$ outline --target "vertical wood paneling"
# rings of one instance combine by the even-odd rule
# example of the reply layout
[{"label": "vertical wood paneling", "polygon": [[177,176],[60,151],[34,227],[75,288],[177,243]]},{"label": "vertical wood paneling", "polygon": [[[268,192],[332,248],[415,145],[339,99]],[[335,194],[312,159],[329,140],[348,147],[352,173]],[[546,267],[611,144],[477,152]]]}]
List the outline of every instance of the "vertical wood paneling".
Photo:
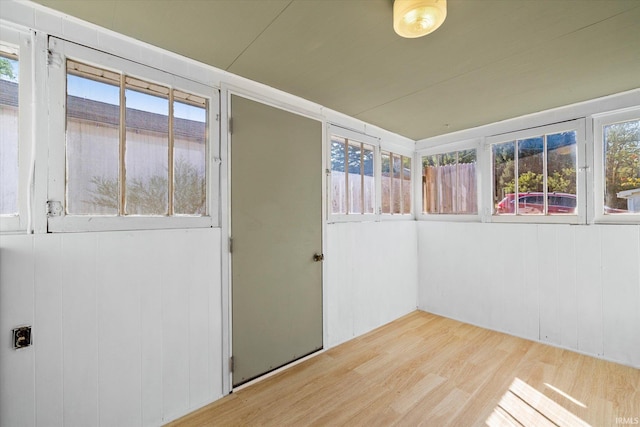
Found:
[{"label": "vertical wood paneling", "polygon": [[58,235],[48,235],[34,240],[35,312],[34,330],[38,332],[37,348],[35,346],[35,365],[36,425],[45,423],[50,427],[63,426],[63,300],[62,285],[63,281],[62,236]]},{"label": "vertical wood paneling", "polygon": [[327,348],[380,326],[415,309],[417,290],[417,261],[416,254],[417,240],[414,221],[391,221],[387,222],[349,223],[328,224],[327,228],[326,277],[327,329]]},{"label": "vertical wood paneling", "polygon": [[[21,350],[13,350],[11,340],[11,330],[17,326],[34,325],[34,277],[33,236],[1,236],[0,256],[0,330],[4,339],[0,341],[0,426],[35,426],[34,355],[35,345]],[[33,343],[38,341],[38,331],[33,330]]]},{"label": "vertical wood paneling", "polygon": [[638,305],[640,301],[640,238],[639,227],[635,226],[602,227],[602,260],[603,316],[604,320],[603,329],[604,351],[605,357],[625,363],[635,363],[636,367],[640,365],[640,309]]},{"label": "vertical wood paneling", "polygon": [[132,233],[99,233],[97,243],[98,262],[96,268],[98,314],[99,406],[99,420],[101,425],[141,425],[141,354],[140,283],[147,280],[146,272],[138,268],[138,258],[147,248],[142,239],[137,237]]},{"label": "vertical wood paneling", "polygon": [[[463,321],[576,350],[634,366],[640,366],[640,226],[602,225],[579,226],[530,224],[435,223],[418,222],[419,244],[419,308]],[[455,258],[461,267],[450,269],[451,258]],[[469,263],[468,257],[475,257],[478,261]],[[470,265],[471,275],[462,266]]]},{"label": "vertical wood paneling", "polygon": [[155,233],[149,232],[144,235],[144,257],[138,257],[138,268],[146,273],[145,279],[140,281],[140,297],[141,363],[141,397],[142,425],[147,426],[161,425],[163,412],[162,403],[162,351],[163,347],[162,324],[162,288],[161,283],[164,271],[170,263],[169,254],[165,254],[164,248],[167,238],[166,233]]},{"label": "vertical wood paneling", "polygon": [[576,258],[575,235],[576,227],[572,226],[555,226],[557,239],[558,279],[557,277],[559,323],[557,326],[560,331],[559,340],[559,344],[564,347],[577,349],[578,332],[577,283],[577,270],[580,268]]},{"label": "vertical wood paneling", "polygon": [[96,268],[97,257],[96,246],[97,235],[68,234],[63,236],[62,260],[63,280],[61,284],[63,300],[62,320],[63,326],[62,344],[63,348],[63,387],[64,421],[66,425],[77,426],[84,425],[98,425],[98,345],[99,337],[97,311],[98,306]]},{"label": "vertical wood paneling", "polygon": [[[189,265],[188,261],[184,258],[191,250],[186,233],[174,233],[171,238],[173,249],[165,247],[168,255],[164,261],[169,267],[163,270],[162,285],[162,313],[163,349],[162,354],[163,372],[162,376],[163,384],[163,419],[166,421],[186,412],[189,407],[189,381],[190,377],[189,364],[189,337],[189,293],[187,279],[189,274],[184,267],[179,267],[185,262]],[[171,257],[171,254],[177,254],[179,250],[184,251],[182,256]]]},{"label": "vertical wood paneling", "polygon": [[603,322],[602,299],[602,271],[601,248],[601,227],[589,227],[581,226],[575,228],[576,253],[576,297],[578,330],[577,343],[577,350],[598,356],[603,356]]}]

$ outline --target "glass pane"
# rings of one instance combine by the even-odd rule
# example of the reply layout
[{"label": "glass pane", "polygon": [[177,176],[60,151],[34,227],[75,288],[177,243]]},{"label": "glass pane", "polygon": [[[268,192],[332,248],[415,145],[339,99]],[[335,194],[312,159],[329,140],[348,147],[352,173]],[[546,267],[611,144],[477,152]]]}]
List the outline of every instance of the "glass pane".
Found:
[{"label": "glass pane", "polygon": [[207,107],[193,105],[177,101],[174,102],[174,213],[180,215],[206,215],[206,187]]},{"label": "glass pane", "polygon": [[392,155],[392,170],[393,174],[392,185],[392,213],[397,214],[402,213],[401,204],[402,190],[401,186],[402,174],[402,166],[401,159],[399,155]]},{"label": "glass pane", "polygon": [[345,139],[332,135],[331,144],[331,212],[337,214],[342,214],[346,213],[346,187],[345,164]]},{"label": "glass pane", "polygon": [[422,174],[423,212],[433,214],[439,213],[439,191],[438,168],[440,155],[431,155],[422,157],[422,165],[423,169]]},{"label": "glass pane", "polygon": [[0,184],[0,215],[18,215],[18,187],[19,169],[18,165],[19,157],[19,122],[18,118],[19,104],[19,63],[17,59],[0,54]]},{"label": "glass pane", "polygon": [[457,184],[457,152],[443,153],[440,158],[440,164],[438,168],[439,200],[439,213],[448,214],[452,214],[456,213]]},{"label": "glass pane", "polygon": [[67,77],[67,106],[66,155],[67,167],[66,208],[68,214],[93,215],[117,215],[119,202],[119,185],[118,181],[119,161],[120,88],[118,82],[111,82],[106,79],[100,81],[74,74],[69,70]]},{"label": "glass pane", "polygon": [[[126,148],[125,152],[126,188],[126,214],[133,215],[166,215],[168,211],[168,130],[169,118],[168,114],[169,106],[168,98],[155,93],[145,92],[135,89],[128,85],[125,91],[126,103]],[[135,87],[139,87],[140,82],[135,80]]]},{"label": "glass pane", "polygon": [[374,213],[375,193],[374,164],[374,148],[369,145],[363,144],[362,171],[363,171],[364,209],[363,213],[372,214]]},{"label": "glass pane", "polygon": [[348,194],[348,213],[362,213],[362,187],[363,183],[361,173],[361,143],[355,142],[348,142],[348,185],[349,189]]},{"label": "glass pane", "polygon": [[605,178],[604,213],[609,214],[634,213],[640,213],[640,119],[604,126],[604,142]]},{"label": "glass pane", "polygon": [[476,149],[471,149],[458,152],[457,179],[457,197],[456,202],[457,206],[455,214],[477,214],[477,193],[476,170]]},{"label": "glass pane", "polygon": [[403,202],[403,213],[407,214],[411,213],[411,195],[412,191],[411,180],[411,158],[402,156],[403,172],[403,177],[404,179],[402,188],[403,190],[402,196]]},{"label": "glass pane", "polygon": [[514,204],[515,182],[515,142],[511,141],[506,143],[496,144],[492,145],[493,169],[493,192],[494,214],[515,214]]},{"label": "glass pane", "polygon": [[382,152],[381,157],[381,184],[382,186],[381,191],[382,195],[381,206],[383,214],[391,214],[391,176],[390,157],[390,153],[386,152]]},{"label": "glass pane", "polygon": [[577,193],[576,182],[576,155],[577,151],[576,144],[576,131],[569,131],[555,134],[547,135],[547,181],[548,203],[548,214],[553,215],[572,214],[576,214],[576,197]]},{"label": "glass pane", "polygon": [[544,138],[541,136],[518,141],[518,183],[519,201],[516,214],[529,215],[545,214],[544,203],[543,197],[532,198],[525,195],[543,196],[543,184]]}]

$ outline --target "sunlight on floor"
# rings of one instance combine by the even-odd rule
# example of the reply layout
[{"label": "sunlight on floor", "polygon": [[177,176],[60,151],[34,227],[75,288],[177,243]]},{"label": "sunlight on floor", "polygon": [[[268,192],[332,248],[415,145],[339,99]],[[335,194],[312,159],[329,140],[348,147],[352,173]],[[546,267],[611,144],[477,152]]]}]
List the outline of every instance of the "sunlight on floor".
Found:
[{"label": "sunlight on floor", "polygon": [[[518,378],[515,378],[511,385],[485,423],[490,427],[507,426],[585,426],[590,426],[568,410]],[[578,405],[585,407],[585,405],[558,389],[545,383],[546,386]]]}]

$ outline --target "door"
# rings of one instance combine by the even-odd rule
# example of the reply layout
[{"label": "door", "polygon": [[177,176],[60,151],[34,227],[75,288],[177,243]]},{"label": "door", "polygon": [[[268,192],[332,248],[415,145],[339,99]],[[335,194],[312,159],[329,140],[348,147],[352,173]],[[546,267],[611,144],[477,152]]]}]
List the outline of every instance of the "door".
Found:
[{"label": "door", "polygon": [[322,348],[322,263],[313,258],[322,251],[322,127],[320,122],[237,96],[231,96],[232,122],[231,155],[232,321],[233,386],[241,384]]}]

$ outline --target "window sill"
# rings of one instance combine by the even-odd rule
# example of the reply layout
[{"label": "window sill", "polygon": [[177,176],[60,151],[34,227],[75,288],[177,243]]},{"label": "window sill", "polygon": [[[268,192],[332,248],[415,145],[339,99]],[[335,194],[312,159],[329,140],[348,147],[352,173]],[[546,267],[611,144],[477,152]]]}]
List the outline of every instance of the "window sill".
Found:
[{"label": "window sill", "polygon": [[210,228],[218,226],[212,217],[145,217],[141,216],[121,217],[75,216],[64,216],[60,217],[49,218],[48,225],[48,231],[53,233],[62,232],[88,232],[111,231],[154,230],[171,229],[204,228]]}]

